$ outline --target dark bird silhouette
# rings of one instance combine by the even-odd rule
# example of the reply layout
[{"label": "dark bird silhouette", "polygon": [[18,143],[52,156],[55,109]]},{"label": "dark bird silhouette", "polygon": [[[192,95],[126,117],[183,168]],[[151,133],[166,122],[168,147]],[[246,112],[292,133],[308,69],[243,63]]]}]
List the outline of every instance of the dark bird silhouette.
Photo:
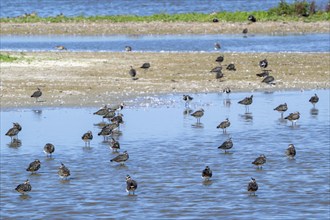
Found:
[{"label": "dark bird silhouette", "polygon": [[188,107],[189,107],[190,102],[193,100],[193,99],[194,98],[189,95],[183,95],[183,99],[185,102],[185,106]]},{"label": "dark bird silhouette", "polygon": [[129,74],[134,80],[135,78],[137,73],[135,69],[131,66],[130,65],[131,69],[129,70]]},{"label": "dark bird silhouette", "polygon": [[269,71],[271,70],[263,70],[261,73],[257,73],[256,76],[261,77],[265,77],[269,76]]},{"label": "dark bird silhouette", "polygon": [[221,122],[217,127],[217,129],[221,128],[223,131],[223,133],[226,133],[226,128],[230,126],[231,124],[228,118],[226,118],[226,120]]},{"label": "dark bird silhouette", "polygon": [[202,172],[202,177],[205,181],[209,181],[212,176],[212,170],[208,167],[210,166],[206,166],[206,167]]},{"label": "dark bird silhouette", "polygon": [[216,23],[220,21],[216,18],[213,18],[212,22]]},{"label": "dark bird silhouette", "polygon": [[293,144],[289,144],[288,148],[286,149],[285,154],[289,157],[293,159],[294,158],[296,154],[296,150],[294,145]]},{"label": "dark bird silhouette", "polygon": [[39,98],[40,97],[42,96],[42,90],[41,92],[40,88],[36,88],[38,89],[31,95],[31,97],[36,98],[36,102],[40,101],[38,100]]},{"label": "dark bird silhouette", "polygon": [[145,69],[145,70],[149,69],[151,65],[149,64],[151,63],[143,63],[143,65],[139,68]]},{"label": "dark bird silhouette", "polygon": [[44,150],[45,154],[46,152],[47,157],[50,156],[51,157],[53,152],[55,151],[55,148],[53,144],[49,143],[47,143],[46,145],[45,143]]},{"label": "dark bird silhouette", "polygon": [[275,108],[273,109],[281,113],[281,118],[283,118],[283,113],[288,110],[287,103],[282,104],[279,105]]},{"label": "dark bird silhouette", "polygon": [[262,164],[263,166],[266,162],[266,156],[263,154],[260,155],[260,156],[255,159],[252,163],[252,164],[256,165],[259,170],[259,168],[262,169]]},{"label": "dark bird silhouette", "polygon": [[215,72],[213,73],[221,72],[222,71],[222,67],[221,66],[217,66],[213,68],[210,72]]},{"label": "dark bird silhouette", "polygon": [[39,170],[39,169],[41,165],[41,163],[37,158],[35,161],[31,162],[26,170],[26,171],[30,171],[32,173],[37,172],[35,171]]},{"label": "dark bird silhouette", "polygon": [[214,45],[214,49],[217,50],[221,49],[221,47],[220,43],[216,42]]},{"label": "dark bird silhouette", "polygon": [[82,139],[85,143],[86,148],[88,146],[89,147],[90,146],[90,142],[93,138],[93,135],[91,131],[87,131],[89,132],[84,133],[82,137]]},{"label": "dark bird silhouette", "polygon": [[226,150],[225,151],[226,154],[227,152],[227,150],[231,149],[233,147],[233,143],[231,138],[228,139],[219,146],[218,149]]},{"label": "dark bird silhouette", "polygon": [[253,95],[249,96],[251,97],[247,97],[237,103],[240,104],[245,105],[246,109],[246,112],[250,111],[249,110],[249,105],[251,105],[253,101]]},{"label": "dark bird silhouette", "polygon": [[319,96],[318,98],[317,94],[314,94],[314,96],[312,96],[309,100],[310,103],[312,103],[314,108],[315,108],[315,104],[319,101]]},{"label": "dark bird silhouette", "polygon": [[259,66],[263,69],[267,68],[268,64],[268,63],[267,59],[262,59],[264,60],[259,61]]},{"label": "dark bird silhouette", "polygon": [[126,190],[129,194],[130,196],[131,191],[134,196],[135,190],[136,190],[138,186],[136,181],[132,179],[128,174],[126,177]]},{"label": "dark bird silhouette", "polygon": [[113,138],[112,138],[110,142],[110,148],[111,148],[113,152],[118,152],[118,151],[120,148],[120,143]]},{"label": "dark bird silhouette", "polygon": [[248,32],[248,28],[244,28],[242,32],[243,34],[247,34]]},{"label": "dark bird silhouette", "polygon": [[262,83],[270,84],[274,85],[275,84],[274,80],[276,79],[272,76],[266,76],[262,81]]},{"label": "dark bird silhouette", "polygon": [[296,121],[300,118],[300,113],[298,112],[293,112],[295,113],[290,113],[287,117],[283,118],[286,119],[292,122],[292,127],[295,123],[296,125]]},{"label": "dark bird silhouette", "polygon": [[257,21],[255,17],[253,15],[249,15],[248,18],[249,21],[252,22],[256,22]]},{"label": "dark bird silhouette", "polygon": [[191,114],[191,116],[195,117],[197,119],[197,123],[200,123],[200,118],[204,115],[204,111],[202,108],[198,110]]},{"label": "dark bird silhouette", "polygon": [[218,56],[215,61],[219,63],[220,66],[221,64],[224,60],[224,56]]},{"label": "dark bird silhouette", "polygon": [[30,184],[29,180],[27,180],[23,183],[18,185],[15,189],[17,192],[24,194],[31,191],[32,190],[32,186]]},{"label": "dark bird silhouette", "polygon": [[130,46],[125,46],[125,51],[127,52],[131,52],[132,51],[132,47]]},{"label": "dark bird silhouette", "polygon": [[232,71],[236,71],[236,69],[235,64],[229,64],[226,68],[227,70]]},{"label": "dark bird silhouette", "polygon": [[229,87],[225,87],[227,88],[223,89],[223,92],[227,94],[229,97],[230,92],[231,94],[231,89]]},{"label": "dark bird silhouette", "polygon": [[129,159],[129,156],[126,150],[125,152],[124,150],[123,154],[120,154],[115,157],[114,158],[109,161],[111,162],[116,162],[122,164]]},{"label": "dark bird silhouette", "polygon": [[258,189],[258,185],[255,179],[253,178],[251,178],[251,180],[248,184],[247,190],[250,194],[251,196],[251,194],[255,195],[255,193]]},{"label": "dark bird silhouette", "polygon": [[58,174],[61,178],[66,179],[71,175],[70,172],[70,171],[62,162],[60,168],[59,166]]},{"label": "dark bird silhouette", "polygon": [[224,77],[224,74],[220,71],[221,72],[216,72],[215,78],[218,79],[220,79]]}]

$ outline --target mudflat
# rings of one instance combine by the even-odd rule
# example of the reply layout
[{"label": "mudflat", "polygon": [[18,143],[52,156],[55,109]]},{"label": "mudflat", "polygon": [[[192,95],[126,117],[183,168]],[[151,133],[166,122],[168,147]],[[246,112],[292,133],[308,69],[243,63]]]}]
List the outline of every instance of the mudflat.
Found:
[{"label": "mudflat", "polygon": [[[257,91],[299,90],[316,89],[329,89],[330,81],[330,53],[324,53],[151,53],[129,52],[76,52],[62,51],[58,52],[4,52],[12,56],[20,57],[15,62],[1,62],[1,108],[42,106],[46,107],[55,106],[77,107],[82,106],[101,106],[105,104],[114,104],[141,96],[174,93],[199,93],[222,92],[224,88],[230,87],[233,92],[244,91],[252,92]],[[255,75],[261,72],[259,61],[266,58],[268,60],[270,73],[275,79],[275,86],[260,82],[264,79]],[[209,71],[220,64],[214,61],[220,55],[224,55],[224,60],[222,64],[224,77],[220,79],[215,79],[215,74]],[[30,97],[37,87],[43,92],[40,102],[35,102],[35,99]],[[131,66],[138,72],[134,81],[128,72]],[[149,62],[151,66],[147,71],[139,67],[145,62]],[[236,71],[226,70],[226,66],[231,63],[235,64]]]}]

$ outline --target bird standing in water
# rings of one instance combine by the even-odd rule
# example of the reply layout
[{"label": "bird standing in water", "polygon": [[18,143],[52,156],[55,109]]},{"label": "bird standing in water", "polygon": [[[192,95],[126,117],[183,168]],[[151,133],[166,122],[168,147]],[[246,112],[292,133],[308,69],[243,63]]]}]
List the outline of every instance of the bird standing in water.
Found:
[{"label": "bird standing in water", "polygon": [[281,118],[283,118],[283,114],[286,110],[287,112],[288,106],[287,108],[287,103],[282,104],[278,105],[278,106],[272,110],[275,110],[281,113]]},{"label": "bird standing in water", "polygon": [[38,170],[39,170],[40,166],[41,166],[41,162],[37,159],[35,161],[31,162],[26,170],[26,171],[30,171],[32,174]]},{"label": "bird standing in water", "polygon": [[248,106],[252,104],[253,100],[253,95],[249,96],[251,97],[247,97],[237,103],[240,104],[245,105],[246,109],[246,113],[247,112],[249,111],[249,107]]},{"label": "bird standing in water", "polygon": [[193,100],[193,99],[194,98],[189,95],[183,95],[183,99],[185,102],[185,107],[189,107],[190,102]]},{"label": "bird standing in water", "polygon": [[138,186],[136,181],[132,179],[128,174],[126,177],[126,190],[129,194],[130,196],[131,191],[134,196],[135,190],[137,189],[137,185]]},{"label": "bird standing in water", "polygon": [[191,116],[195,117],[197,120],[197,124],[201,123],[200,122],[200,118],[204,115],[204,110],[201,108],[202,109],[198,110],[191,114]]},{"label": "bird standing in water", "polygon": [[13,127],[8,130],[5,135],[11,137],[11,143],[13,143],[13,139],[14,140],[18,139],[18,134],[22,129],[22,128],[19,123],[15,123],[14,121],[13,126]]},{"label": "bird standing in water", "polygon": [[289,145],[285,152],[287,156],[293,159],[294,158],[296,154],[296,150],[294,145],[293,144],[289,144]]},{"label": "bird standing in water", "polygon": [[229,139],[222,143],[218,148],[219,149],[225,150],[225,153],[227,153],[227,150],[231,149],[233,147],[233,143],[231,138],[229,138]]},{"label": "bird standing in water", "polygon": [[209,181],[212,176],[212,170],[208,167],[210,166],[206,166],[206,167],[202,172],[202,177],[204,180],[205,181]]},{"label": "bird standing in water", "polygon": [[252,163],[252,164],[256,165],[259,170],[259,168],[262,169],[262,164],[263,166],[266,162],[266,156],[263,154],[260,155],[260,156],[255,159]]},{"label": "bird standing in water", "polygon": [[86,146],[90,147],[90,142],[93,138],[93,135],[91,131],[87,131],[89,132],[84,133],[82,137],[82,139],[85,143],[85,147],[88,147]]},{"label": "bird standing in water", "polygon": [[70,171],[62,162],[60,168],[59,166],[58,175],[63,179],[67,179],[71,174],[70,175]]},{"label": "bird standing in water", "polygon": [[309,100],[310,103],[312,103],[314,108],[315,108],[315,104],[319,101],[319,96],[318,98],[317,94],[314,94],[314,96],[312,96]]},{"label": "bird standing in water", "polygon": [[124,150],[123,154],[119,154],[119,155],[110,160],[110,162],[116,162],[121,164],[121,165],[125,164],[123,163],[129,159],[129,156],[126,150],[125,152]]},{"label": "bird standing in water", "polygon": [[18,192],[24,194],[31,191],[32,189],[32,185],[31,187],[30,183],[28,179],[22,184],[20,184],[14,189]]},{"label": "bird standing in water", "polygon": [[53,144],[50,143],[46,143],[48,144],[45,144],[44,149],[45,154],[46,152],[47,158],[48,156],[51,157],[52,155],[52,154],[55,150],[55,148]]},{"label": "bird standing in water", "polygon": [[226,133],[226,128],[230,126],[231,124],[228,118],[226,118],[226,120],[221,122],[217,127],[218,130],[219,128],[223,129],[223,133]]},{"label": "bird standing in water", "polygon": [[298,112],[293,112],[295,113],[290,113],[287,117],[283,118],[286,119],[292,122],[292,128],[295,123],[296,126],[296,122],[300,117],[300,113]]},{"label": "bird standing in water", "polygon": [[258,189],[258,185],[255,179],[253,178],[251,178],[251,180],[248,184],[248,185],[247,189],[250,194],[255,195],[255,193]]}]

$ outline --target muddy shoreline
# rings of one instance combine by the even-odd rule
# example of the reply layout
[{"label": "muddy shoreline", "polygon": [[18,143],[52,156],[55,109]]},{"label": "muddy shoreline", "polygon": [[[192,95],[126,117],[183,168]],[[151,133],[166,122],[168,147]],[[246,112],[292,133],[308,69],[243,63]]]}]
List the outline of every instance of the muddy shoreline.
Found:
[{"label": "muddy shoreline", "polygon": [[37,22],[39,23],[1,23],[0,28],[0,34],[3,35],[83,35],[104,35],[127,34],[133,35],[168,34],[241,34],[243,29],[247,28],[249,34],[276,34],[303,33],[330,33],[330,27],[329,22],[325,21],[308,23],[300,21],[294,22],[258,22],[254,23],[242,22],[220,22],[216,23],[189,22],[140,22],[114,23],[102,21],[96,22],[49,23]]},{"label": "muddy shoreline", "polygon": [[[226,87],[230,87],[233,92],[245,91],[249,92],[266,91],[323,89],[329,89],[330,85],[330,53],[220,53],[225,56],[224,66],[233,62],[238,70],[234,71],[223,70],[224,77],[220,79],[215,79],[215,74],[209,71],[217,65],[215,60],[219,54],[211,53],[154,53],[124,52],[27,52],[23,54],[18,52],[5,52],[13,56],[21,57],[19,60],[9,63],[5,62],[1,63],[1,108],[31,107],[35,106],[50,107],[64,106],[68,107],[99,106],[130,100],[141,96],[177,93],[202,93],[221,92]],[[276,81],[276,85],[269,85],[261,82],[262,78],[255,76],[260,72],[259,61],[265,58],[269,61],[269,68]],[[37,103],[30,96],[38,87],[43,91],[42,102]],[[131,65],[137,70],[137,80],[133,80],[128,74]],[[145,62],[150,62],[151,68],[145,71],[139,67]]]}]

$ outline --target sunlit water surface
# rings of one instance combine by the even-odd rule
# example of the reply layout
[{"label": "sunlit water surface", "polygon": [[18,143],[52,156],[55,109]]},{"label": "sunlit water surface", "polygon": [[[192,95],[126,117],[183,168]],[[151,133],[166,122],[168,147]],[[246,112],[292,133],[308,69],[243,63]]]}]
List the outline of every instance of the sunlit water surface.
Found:
[{"label": "sunlit water surface", "polygon": [[[227,52],[330,52],[330,41],[329,34],[284,34],[278,33],[273,35],[235,34],[194,35],[116,35],[94,36],[67,36],[57,35],[35,36],[11,36],[7,35],[1,36],[0,43],[0,49],[10,51],[57,51],[55,46],[59,45],[63,45],[70,51],[114,51],[116,52],[125,51],[125,46],[131,46],[134,52]],[[216,51],[213,45],[217,42],[221,44],[221,49]],[[238,29],[238,33],[242,31]]]},{"label": "sunlit water surface", "polygon": [[[196,124],[196,119],[188,115],[180,94],[164,96],[151,96],[129,101],[123,111],[125,123],[121,126],[119,135],[113,137],[121,143],[121,153],[126,149],[131,157],[123,166],[109,162],[116,154],[111,152],[108,145],[97,133],[101,130],[96,124],[102,121],[100,117],[93,114],[98,108],[48,108],[40,106],[30,109],[1,109],[1,219],[44,219],[48,218],[67,219],[98,218],[123,219],[131,218],[164,219],[218,219],[222,218],[283,219],[329,219],[329,127],[329,90],[317,90],[319,91],[259,93],[233,93],[228,97],[224,94],[191,94],[194,98],[190,106],[193,111],[202,107],[205,111],[200,124]],[[272,109],[285,101],[290,109],[283,116],[287,116],[290,112],[299,111],[301,116],[296,125],[292,127],[291,122],[281,119],[280,114]],[[19,122],[23,128],[18,137],[23,143],[18,147],[11,146],[9,137],[4,134],[12,126],[12,122]],[[139,183],[135,196],[129,196],[125,190],[125,178],[128,174]],[[14,190],[17,185],[27,179],[31,180],[32,190],[27,196],[23,196]],[[71,179],[62,181],[56,173],[62,161],[71,171]],[[259,188],[255,196],[248,195],[246,189],[251,176],[257,180]],[[41,167],[37,174],[32,175],[25,170],[34,159],[41,160]],[[90,129],[94,135],[90,148],[85,148],[80,136]],[[230,136],[235,146],[226,154],[217,147]],[[262,169],[258,169],[250,163],[261,154],[266,154],[267,162]],[[254,94],[254,100],[247,114],[244,106],[239,105],[237,101]],[[201,173],[207,164],[213,171],[213,176],[210,182],[202,182]],[[54,144],[56,149],[52,158],[47,158],[43,152],[43,146],[48,142]],[[289,159],[284,153],[289,143],[296,145],[297,154],[295,159]],[[226,134],[215,127],[228,117],[231,122]],[[315,108],[307,101],[316,92],[321,99]]]}]

